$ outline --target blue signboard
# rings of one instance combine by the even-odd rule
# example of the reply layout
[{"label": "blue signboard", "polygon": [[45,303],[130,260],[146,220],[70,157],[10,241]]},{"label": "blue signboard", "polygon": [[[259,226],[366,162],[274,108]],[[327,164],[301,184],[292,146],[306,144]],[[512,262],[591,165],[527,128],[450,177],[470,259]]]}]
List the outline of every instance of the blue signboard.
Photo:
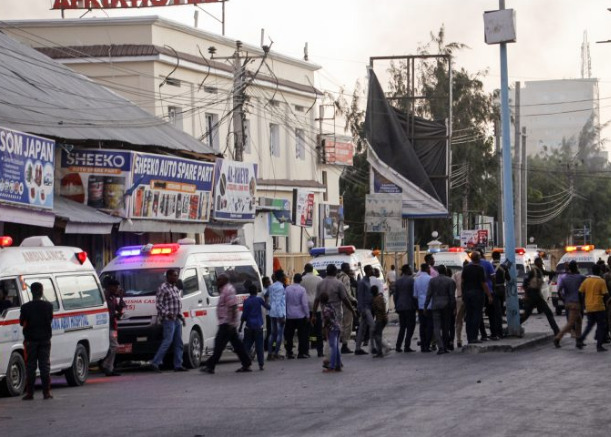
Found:
[{"label": "blue signboard", "polygon": [[26,206],[47,209],[53,209],[55,141],[0,127],[0,202],[6,202]]},{"label": "blue signboard", "polygon": [[133,218],[137,218],[199,222],[208,222],[212,195],[214,168],[214,163],[143,153],[134,153],[132,171],[132,207],[129,215]]},{"label": "blue signboard", "polygon": [[373,193],[377,193],[394,194],[402,193],[402,188],[382,175],[372,167],[373,177]]},{"label": "blue signboard", "polygon": [[61,176],[60,195],[95,208],[115,212],[122,216],[126,216],[129,197],[124,194],[131,186],[132,151],[88,149],[74,149],[69,153],[62,149],[61,158]]}]

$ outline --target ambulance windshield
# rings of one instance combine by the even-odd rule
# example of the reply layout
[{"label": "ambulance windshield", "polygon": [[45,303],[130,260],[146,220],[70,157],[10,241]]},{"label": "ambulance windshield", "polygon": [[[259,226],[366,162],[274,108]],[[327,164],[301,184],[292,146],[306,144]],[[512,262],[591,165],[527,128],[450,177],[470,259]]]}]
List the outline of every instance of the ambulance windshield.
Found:
[{"label": "ambulance windshield", "polygon": [[168,268],[160,268],[156,269],[145,269],[125,270],[104,272],[101,277],[101,281],[103,286],[107,277],[112,277],[119,281],[124,292],[124,297],[151,296],[155,296],[159,287],[165,280],[165,274]]}]

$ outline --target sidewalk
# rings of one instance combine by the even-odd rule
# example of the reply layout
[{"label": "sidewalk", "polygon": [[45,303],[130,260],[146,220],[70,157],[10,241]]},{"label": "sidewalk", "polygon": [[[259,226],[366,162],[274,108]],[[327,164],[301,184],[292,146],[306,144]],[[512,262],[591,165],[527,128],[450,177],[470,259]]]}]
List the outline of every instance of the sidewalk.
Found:
[{"label": "sidewalk", "polygon": [[[546,344],[553,348],[553,333],[544,314],[533,314],[522,326],[525,332],[523,337],[510,337],[504,338],[498,341],[487,341],[477,344],[467,345],[464,329],[463,330],[463,343],[462,352],[471,354],[489,352],[514,352]],[[394,346],[398,331],[398,323],[396,314],[389,314],[390,322],[384,336],[387,341]],[[561,327],[566,323],[566,319],[564,315],[555,317],[557,324]],[[417,325],[412,342],[412,348],[414,348],[419,338]],[[568,342],[571,337],[565,336],[563,343]],[[461,350],[455,350],[456,353]],[[486,327],[488,331],[487,323]]]}]

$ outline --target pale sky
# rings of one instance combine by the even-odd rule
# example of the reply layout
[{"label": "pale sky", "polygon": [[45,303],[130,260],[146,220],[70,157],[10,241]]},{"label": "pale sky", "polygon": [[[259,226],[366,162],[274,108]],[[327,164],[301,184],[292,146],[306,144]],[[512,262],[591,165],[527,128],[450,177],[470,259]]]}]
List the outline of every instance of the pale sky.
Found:
[{"label": "pale sky", "polygon": [[[446,40],[467,44],[470,48],[459,53],[454,63],[473,73],[488,70],[486,86],[489,91],[499,87],[499,47],[484,44],[483,11],[498,9],[499,3],[494,0],[230,0],[226,4],[226,36],[256,45],[260,42],[261,28],[274,42],[273,51],[302,58],[304,44],[308,41],[310,60],[322,66],[318,84],[324,90],[335,92],[343,85],[351,91],[357,79],[364,80],[370,56],[415,54],[416,46],[429,40],[429,33],[437,31],[443,23],[446,28]],[[592,63],[592,76],[600,79],[601,123],[611,119],[608,100],[611,95],[611,63],[606,62],[611,55],[611,44],[596,44],[596,41],[611,39],[611,11],[611,0],[506,0],[506,7],[515,9],[517,14],[517,43],[508,45],[510,84],[516,81],[580,78],[581,50],[584,30],[588,32]],[[53,0],[0,0],[0,20],[18,19],[60,18],[60,12],[49,10]],[[192,26],[195,6],[173,6],[140,10],[108,10],[109,16],[124,16],[130,14],[160,15]],[[199,27],[208,31],[221,33],[221,25],[200,12]],[[221,5],[204,5],[205,10],[220,17]],[[66,18],[77,18],[84,11],[68,11]],[[104,17],[104,11],[89,12],[85,17]]]}]

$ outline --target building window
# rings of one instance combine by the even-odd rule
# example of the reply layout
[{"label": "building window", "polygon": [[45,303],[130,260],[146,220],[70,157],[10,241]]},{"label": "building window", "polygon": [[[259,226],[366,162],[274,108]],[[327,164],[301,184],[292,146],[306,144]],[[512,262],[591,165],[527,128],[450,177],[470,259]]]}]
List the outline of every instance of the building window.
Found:
[{"label": "building window", "polygon": [[207,113],[205,115],[206,126],[206,131],[204,135],[204,142],[210,147],[217,151],[220,151],[219,132],[219,128],[218,123],[219,119],[217,114]]},{"label": "building window", "polygon": [[301,160],[305,160],[305,133],[303,129],[295,129],[296,149],[296,158]]},{"label": "building window", "polygon": [[181,87],[181,80],[169,77],[164,79],[166,84],[170,86],[179,87]]},{"label": "building window", "polygon": [[178,129],[182,130],[183,128],[183,117],[182,110],[180,107],[174,106],[169,106],[168,109],[168,117],[170,124],[171,124]]},{"label": "building window", "polygon": [[296,112],[303,112],[305,111],[305,107],[300,105],[295,105],[294,108]]},{"label": "building window", "polygon": [[322,182],[324,186],[323,201],[328,201],[328,184],[327,171],[322,171]]},{"label": "building window", "polygon": [[212,94],[218,94],[218,88],[210,86],[204,86],[204,92]]},{"label": "building window", "polygon": [[279,125],[271,123],[270,126],[270,147],[271,155],[275,157],[280,157],[280,132]]},{"label": "building window", "polygon": [[250,121],[244,118],[243,123],[243,131],[244,137],[243,141],[244,145],[244,153],[248,154],[252,153],[251,148],[251,140],[250,125]]},{"label": "building window", "polygon": [[280,106],[280,102],[276,100],[269,100],[269,105],[273,107],[278,107]]}]

